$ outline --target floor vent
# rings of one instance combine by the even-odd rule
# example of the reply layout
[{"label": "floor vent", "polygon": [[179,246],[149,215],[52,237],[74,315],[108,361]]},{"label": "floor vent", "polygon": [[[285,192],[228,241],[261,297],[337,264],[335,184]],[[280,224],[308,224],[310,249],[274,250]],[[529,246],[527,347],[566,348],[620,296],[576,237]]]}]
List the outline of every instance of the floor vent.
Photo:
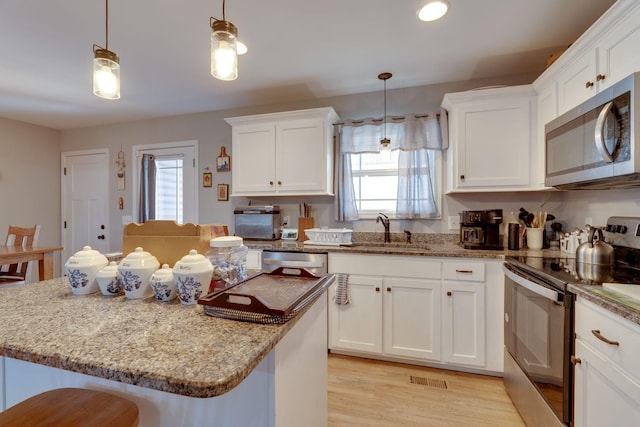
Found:
[{"label": "floor vent", "polygon": [[427,378],[415,376],[410,376],[410,383],[415,384],[427,386],[433,388],[442,389],[447,390],[448,388],[446,381],[438,379]]}]

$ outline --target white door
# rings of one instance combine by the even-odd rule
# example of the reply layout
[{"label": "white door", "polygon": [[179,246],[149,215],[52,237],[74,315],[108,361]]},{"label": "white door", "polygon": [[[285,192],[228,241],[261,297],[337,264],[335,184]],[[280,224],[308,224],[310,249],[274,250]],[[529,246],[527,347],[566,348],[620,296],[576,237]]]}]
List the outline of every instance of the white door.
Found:
[{"label": "white door", "polygon": [[[141,164],[143,154],[153,154],[156,159],[156,202],[164,201],[166,205],[162,209],[156,204],[156,219],[172,219],[180,223],[198,223],[198,207],[196,166],[198,162],[197,155],[198,150],[197,141],[186,141],[180,142],[133,146],[133,155],[134,163],[132,167],[133,219],[137,222],[139,202],[139,188]],[[163,188],[168,190],[163,200]],[[162,176],[167,186],[162,186]],[[177,212],[173,215],[172,210]],[[163,210],[165,215],[161,216]],[[167,204],[172,205],[167,208]]]},{"label": "white door", "polygon": [[108,184],[108,149],[98,150],[71,152],[62,153],[62,221],[63,263],[72,255],[84,246],[88,245],[102,253],[108,252],[109,244],[108,215],[107,210]]}]

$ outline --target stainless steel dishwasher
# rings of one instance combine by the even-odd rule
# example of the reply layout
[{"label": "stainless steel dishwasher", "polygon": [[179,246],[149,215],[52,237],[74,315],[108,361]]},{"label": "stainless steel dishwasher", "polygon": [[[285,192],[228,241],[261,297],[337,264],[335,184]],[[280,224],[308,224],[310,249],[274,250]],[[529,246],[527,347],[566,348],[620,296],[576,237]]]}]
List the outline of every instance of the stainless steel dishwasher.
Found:
[{"label": "stainless steel dishwasher", "polygon": [[266,272],[270,272],[282,266],[292,268],[305,268],[313,274],[318,275],[326,274],[328,270],[327,264],[328,258],[326,253],[314,253],[296,252],[278,251],[262,250],[262,271]]}]

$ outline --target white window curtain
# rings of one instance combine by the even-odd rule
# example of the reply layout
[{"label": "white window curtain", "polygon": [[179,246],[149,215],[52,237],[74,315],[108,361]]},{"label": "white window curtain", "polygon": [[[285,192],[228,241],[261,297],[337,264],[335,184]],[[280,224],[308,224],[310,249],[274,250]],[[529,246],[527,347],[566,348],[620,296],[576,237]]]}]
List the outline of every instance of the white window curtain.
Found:
[{"label": "white window curtain", "polygon": [[[387,118],[386,135],[391,141],[389,150],[400,150],[398,178],[397,217],[405,219],[421,219],[436,218],[440,216],[432,179],[433,151],[446,149],[446,139],[443,139],[439,114],[422,114]],[[339,148],[336,160],[337,199],[335,217],[339,221],[351,221],[359,218],[356,205],[351,168],[350,154],[376,153],[381,151],[380,141],[384,136],[384,119],[347,120],[339,125]]]}]

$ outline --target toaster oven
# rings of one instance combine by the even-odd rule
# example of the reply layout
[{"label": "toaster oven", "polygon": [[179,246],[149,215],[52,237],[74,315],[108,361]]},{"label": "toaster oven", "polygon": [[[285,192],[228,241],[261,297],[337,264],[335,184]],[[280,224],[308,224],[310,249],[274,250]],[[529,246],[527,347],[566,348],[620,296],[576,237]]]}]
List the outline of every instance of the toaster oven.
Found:
[{"label": "toaster oven", "polygon": [[269,205],[265,206],[252,206],[236,207],[234,210],[234,234],[248,240],[276,240],[280,238],[280,208],[276,205]]}]

